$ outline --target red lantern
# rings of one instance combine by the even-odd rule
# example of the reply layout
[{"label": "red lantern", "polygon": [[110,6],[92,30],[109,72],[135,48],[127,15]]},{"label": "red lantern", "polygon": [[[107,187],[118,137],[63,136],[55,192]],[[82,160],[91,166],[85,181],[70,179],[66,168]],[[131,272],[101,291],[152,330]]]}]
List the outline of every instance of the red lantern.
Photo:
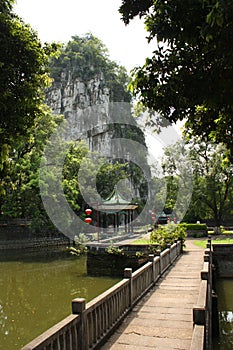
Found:
[{"label": "red lantern", "polygon": [[86,209],[85,212],[87,215],[91,215],[92,213],[92,209]]},{"label": "red lantern", "polygon": [[152,221],[155,221],[155,214],[152,210],[151,217]]},{"label": "red lantern", "polygon": [[92,218],[88,217],[86,219],[85,217],[85,221],[88,225],[89,224],[92,222]]}]

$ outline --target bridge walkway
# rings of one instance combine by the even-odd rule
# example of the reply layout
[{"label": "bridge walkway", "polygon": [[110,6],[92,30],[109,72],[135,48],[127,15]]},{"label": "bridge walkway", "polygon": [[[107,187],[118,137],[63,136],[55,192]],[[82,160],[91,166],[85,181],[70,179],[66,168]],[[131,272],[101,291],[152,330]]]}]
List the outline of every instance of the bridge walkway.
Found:
[{"label": "bridge walkway", "polygon": [[186,240],[186,247],[183,254],[163,276],[159,280],[154,287],[133,309],[117,330],[101,348],[101,350],[122,350],[126,349],[131,350],[135,349],[140,350],[150,349],[169,350],[183,350],[190,349],[193,329],[193,319],[192,312],[193,308],[197,303],[201,278],[201,271],[203,267],[203,260],[204,250],[194,245],[191,239]]}]

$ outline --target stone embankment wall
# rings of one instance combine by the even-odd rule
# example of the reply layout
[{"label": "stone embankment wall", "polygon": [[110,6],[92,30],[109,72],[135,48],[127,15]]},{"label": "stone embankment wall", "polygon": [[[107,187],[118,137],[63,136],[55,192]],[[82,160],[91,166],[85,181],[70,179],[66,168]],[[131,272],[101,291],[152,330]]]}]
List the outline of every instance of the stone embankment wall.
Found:
[{"label": "stone embankment wall", "polygon": [[213,242],[213,261],[216,267],[218,277],[225,278],[233,278],[233,244],[214,244]]},{"label": "stone embankment wall", "polygon": [[[119,254],[115,253],[109,253],[106,251],[106,247],[100,246],[99,247],[89,245],[87,255],[87,271],[88,275],[97,276],[122,276],[125,268],[130,268],[134,271],[136,270],[148,261],[148,256],[152,253],[148,245],[123,245],[119,246]],[[153,247],[156,249],[157,246]]]},{"label": "stone embankment wall", "polygon": [[24,220],[16,220],[18,221],[11,220],[13,221],[4,222],[0,223],[0,250],[13,249],[18,249],[54,246],[67,245],[70,243],[70,240],[62,234],[54,230],[50,230],[46,228],[41,228],[40,232],[36,232],[30,228],[30,223]]}]

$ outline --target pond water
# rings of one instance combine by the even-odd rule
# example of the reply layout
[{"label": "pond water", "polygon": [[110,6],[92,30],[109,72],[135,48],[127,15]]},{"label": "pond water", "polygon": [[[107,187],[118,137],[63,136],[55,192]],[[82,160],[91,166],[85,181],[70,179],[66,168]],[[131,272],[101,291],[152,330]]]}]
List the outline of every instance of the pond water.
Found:
[{"label": "pond water", "polygon": [[81,297],[85,298],[87,302],[117,283],[119,279],[102,277],[93,277],[87,276],[86,269],[86,257],[79,258],[72,256],[67,252],[59,250],[60,251],[51,251],[29,252],[24,253],[15,251],[6,253],[0,252],[0,350],[17,350],[43,332],[67,316],[71,313],[71,302],[74,298]]},{"label": "pond water", "polygon": [[218,297],[219,322],[220,332],[218,339],[215,339],[214,350],[233,350],[233,279],[219,279],[216,284],[216,290]]}]

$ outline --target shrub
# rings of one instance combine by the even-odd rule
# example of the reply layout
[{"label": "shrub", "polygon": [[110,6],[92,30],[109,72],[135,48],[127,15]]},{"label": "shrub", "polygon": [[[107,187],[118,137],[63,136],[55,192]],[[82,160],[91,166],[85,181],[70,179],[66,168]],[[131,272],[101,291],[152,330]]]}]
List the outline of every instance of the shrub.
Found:
[{"label": "shrub", "polygon": [[86,248],[85,243],[87,243],[89,239],[88,238],[84,233],[80,233],[77,237],[77,235],[74,236],[74,241],[75,247],[69,247],[67,248],[69,252],[73,255],[79,256],[83,255],[87,253],[87,246]]},{"label": "shrub", "polygon": [[151,243],[155,244],[160,246],[161,249],[165,249],[167,244],[173,244],[176,240],[180,240],[184,241],[186,237],[185,227],[180,226],[173,223],[171,223],[164,226],[162,225],[158,225],[158,228],[152,231],[150,235],[150,239]]},{"label": "shrub", "polygon": [[[195,223],[182,223],[178,226],[185,228],[187,234],[196,238],[198,238],[202,236],[207,236],[208,234],[208,229],[206,224],[202,224],[198,223],[194,224]],[[203,233],[204,230],[204,235]]]},{"label": "shrub", "polygon": [[184,227],[187,230],[196,230],[200,231],[201,230],[206,230],[207,232],[207,225],[205,224],[198,224],[183,223],[179,224],[180,227]]},{"label": "shrub", "polygon": [[67,248],[68,250],[72,255],[79,256],[83,255],[87,253],[87,247],[80,243],[81,244],[79,244],[75,247],[69,247]]},{"label": "shrub", "polygon": [[77,237],[77,235],[74,236],[74,241],[76,245],[83,244],[87,243],[89,240],[89,239],[84,233],[80,233]]},{"label": "shrub", "polygon": [[106,253],[114,255],[122,256],[126,254],[125,253],[124,250],[116,246],[110,246],[106,249]]}]

